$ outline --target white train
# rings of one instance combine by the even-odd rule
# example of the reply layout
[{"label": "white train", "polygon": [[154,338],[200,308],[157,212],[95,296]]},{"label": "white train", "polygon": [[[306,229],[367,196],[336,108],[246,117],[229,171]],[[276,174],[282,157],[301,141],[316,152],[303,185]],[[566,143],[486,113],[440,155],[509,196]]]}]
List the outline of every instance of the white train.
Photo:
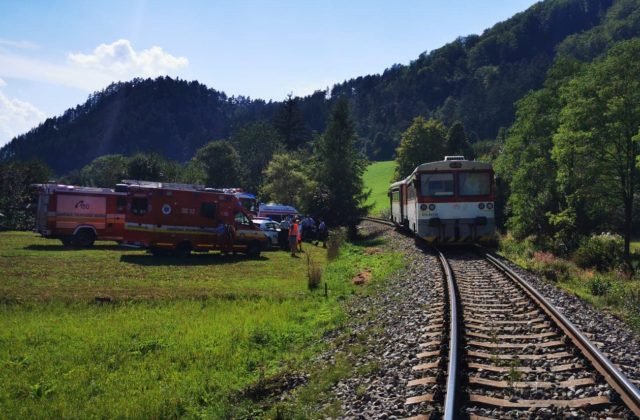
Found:
[{"label": "white train", "polygon": [[496,233],[494,209],[495,195],[494,173],[491,164],[466,160],[461,156],[446,156],[443,161],[421,164],[405,179],[391,184],[389,191],[391,210],[391,220],[398,225],[409,229],[417,236],[429,242],[448,243],[490,243],[494,241]]}]

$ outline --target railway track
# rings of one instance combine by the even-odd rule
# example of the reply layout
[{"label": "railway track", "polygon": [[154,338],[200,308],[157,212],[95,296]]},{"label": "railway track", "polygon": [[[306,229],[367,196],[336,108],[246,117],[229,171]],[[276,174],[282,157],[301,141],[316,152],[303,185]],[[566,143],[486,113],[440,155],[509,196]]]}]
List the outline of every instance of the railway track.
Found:
[{"label": "railway track", "polygon": [[[547,418],[640,418],[640,391],[581,333],[543,297],[496,257],[484,251],[472,250],[449,250],[444,254],[436,250],[442,266],[445,281],[438,292],[442,297],[442,305],[428,308],[430,322],[421,338],[423,352],[417,355],[418,363],[413,367],[417,377],[406,385],[410,388],[419,387],[425,391],[406,399],[406,405],[422,404],[426,415],[417,417],[469,418],[473,419],[534,417]],[[369,218],[373,223],[389,222]]]}]

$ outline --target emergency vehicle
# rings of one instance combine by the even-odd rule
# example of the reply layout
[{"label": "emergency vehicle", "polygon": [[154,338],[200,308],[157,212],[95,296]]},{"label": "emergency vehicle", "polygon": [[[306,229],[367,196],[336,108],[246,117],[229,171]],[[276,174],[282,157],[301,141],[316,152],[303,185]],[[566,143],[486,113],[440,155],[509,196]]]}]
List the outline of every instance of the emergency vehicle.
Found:
[{"label": "emergency vehicle", "polygon": [[126,193],[127,198],[123,245],[145,248],[155,255],[164,255],[169,254],[187,256],[191,251],[202,252],[216,250],[224,252],[242,252],[252,257],[257,257],[268,244],[268,237],[252,223],[247,211],[233,194],[197,185],[129,180],[125,180],[116,186],[116,191]]},{"label": "emergency vehicle", "polygon": [[95,240],[106,240],[121,241],[123,237],[125,217],[126,193],[115,193],[113,189],[75,186],[60,184],[32,184],[36,189],[38,197],[36,208],[36,222],[35,231],[47,238],[52,238],[61,240],[63,244],[84,247],[91,247]]},{"label": "emergency vehicle", "polygon": [[280,222],[280,221],[284,220],[287,216],[294,217],[298,216],[298,211],[294,207],[286,205],[271,203],[267,204],[261,203],[259,206],[258,217],[270,218],[274,221]]}]

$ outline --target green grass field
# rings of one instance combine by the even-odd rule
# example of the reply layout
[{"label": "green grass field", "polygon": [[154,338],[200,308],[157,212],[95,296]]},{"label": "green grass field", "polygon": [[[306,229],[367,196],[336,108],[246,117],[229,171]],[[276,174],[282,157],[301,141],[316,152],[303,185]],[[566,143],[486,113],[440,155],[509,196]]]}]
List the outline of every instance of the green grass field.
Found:
[{"label": "green grass field", "polygon": [[387,194],[391,181],[395,167],[395,161],[385,161],[383,162],[375,162],[368,166],[363,176],[365,188],[370,188],[372,192],[367,202],[373,206],[369,213],[372,216],[379,216],[382,210],[389,209],[389,200]]},{"label": "green grass field", "polygon": [[373,285],[399,267],[399,258],[393,254],[364,252],[373,244],[345,245],[339,258],[327,265],[326,250],[305,243],[305,250],[317,264],[325,266],[323,281],[328,287],[328,297],[324,297],[324,288],[308,291],[306,258],[294,259],[283,251],[264,252],[260,259],[250,260],[243,256],[195,255],[185,259],[157,259],[141,251],[123,250],[104,241],[87,250],[71,250],[26,232],[1,232],[0,241],[0,411],[5,418],[79,417],[85,418],[202,416],[213,417],[250,417],[264,409],[261,402],[266,384],[277,383],[279,378],[302,367],[321,347],[320,336],[344,322],[342,306],[354,293],[366,293],[370,286],[354,286],[350,280],[364,268],[374,271]]}]

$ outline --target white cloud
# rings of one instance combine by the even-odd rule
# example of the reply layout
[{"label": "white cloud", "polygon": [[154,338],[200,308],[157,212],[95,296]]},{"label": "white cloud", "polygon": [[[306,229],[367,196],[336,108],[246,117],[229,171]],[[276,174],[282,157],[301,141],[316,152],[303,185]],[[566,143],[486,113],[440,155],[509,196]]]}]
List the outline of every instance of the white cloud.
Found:
[{"label": "white cloud", "polygon": [[6,82],[1,78],[0,79],[0,87],[2,87],[6,86]]},{"label": "white cloud", "polygon": [[184,57],[176,57],[163,51],[162,47],[154,46],[149,49],[136,52],[128,40],[121,39],[111,44],[102,44],[95,48],[92,54],[73,53],[68,55],[71,62],[81,67],[96,70],[117,76],[129,78],[137,76],[150,77],[171,73],[188,65],[188,59]]},{"label": "white cloud", "polygon": [[0,38],[0,46],[21,49],[26,49],[33,50],[40,49],[38,45],[32,42],[23,40],[21,41],[17,41]]},{"label": "white cloud", "polygon": [[119,40],[111,44],[102,44],[93,50],[93,54],[72,53],[68,55],[68,61],[62,65],[21,55],[5,53],[0,49],[0,77],[49,83],[75,88],[90,92],[104,88],[111,82],[129,80],[135,77],[155,77],[161,75],[177,75],[177,71],[188,65],[188,59],[184,57],[176,57],[163,51],[161,47],[154,47],[137,52],[128,40]]},{"label": "white cloud", "polygon": [[[15,136],[26,132],[41,122],[45,120],[46,114],[32,104],[16,99],[8,98],[0,89],[0,147],[7,143]],[[6,84],[0,84],[0,86],[6,86]]]}]

